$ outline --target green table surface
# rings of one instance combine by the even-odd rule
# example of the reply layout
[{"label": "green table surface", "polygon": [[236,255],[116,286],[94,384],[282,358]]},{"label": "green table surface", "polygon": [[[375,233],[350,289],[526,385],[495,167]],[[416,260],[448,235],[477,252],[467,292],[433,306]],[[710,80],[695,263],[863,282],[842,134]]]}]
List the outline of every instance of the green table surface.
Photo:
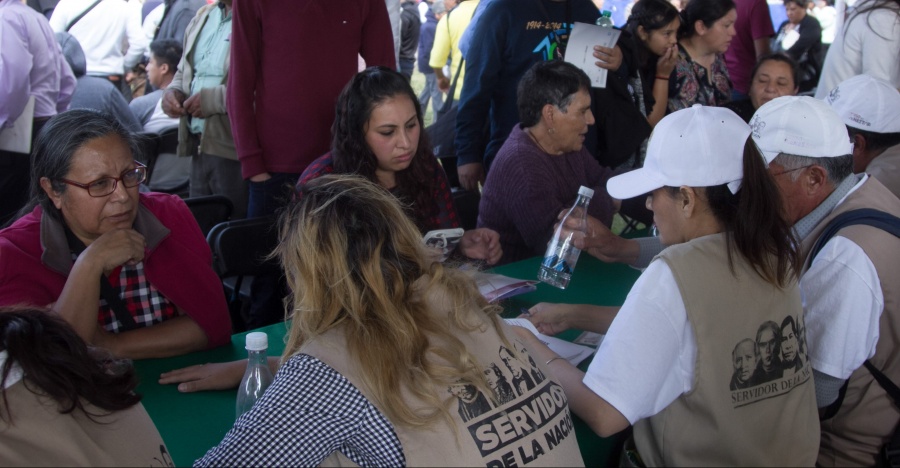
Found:
[{"label": "green table surface", "polygon": [[[143,395],[143,403],[163,438],[176,465],[181,466],[190,465],[210,448],[219,443],[233,424],[236,394],[235,390],[204,392],[185,394],[179,393],[174,385],[159,385],[158,378],[162,372],[196,364],[227,361],[245,358],[244,342],[246,333],[233,335],[231,344],[214,349],[171,358],[139,360],[134,363],[141,382],[137,390]],[[601,305],[621,305],[639,273],[624,265],[606,264],[587,255],[582,255],[568,288],[563,290],[541,283],[535,291],[508,299],[503,304],[507,318],[517,315],[520,309],[541,302],[581,303]],[[621,437],[599,438],[576,416],[575,427],[577,439],[587,466],[602,466],[615,464],[616,449]],[[495,268],[493,272],[523,279],[535,279],[541,259],[533,258]],[[269,356],[278,356],[284,351],[285,324],[275,324],[256,330],[267,332],[269,339]],[[581,332],[572,330],[561,335],[563,339],[574,340]],[[582,363],[583,370],[588,361]]]}]

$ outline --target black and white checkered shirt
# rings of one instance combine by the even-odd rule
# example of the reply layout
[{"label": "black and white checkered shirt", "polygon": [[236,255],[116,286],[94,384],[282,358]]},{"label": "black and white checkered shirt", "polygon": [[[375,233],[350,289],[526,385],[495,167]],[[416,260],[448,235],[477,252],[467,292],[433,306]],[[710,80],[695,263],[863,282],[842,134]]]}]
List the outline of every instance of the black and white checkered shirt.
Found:
[{"label": "black and white checkered shirt", "polygon": [[273,383],[252,409],[240,417],[219,445],[209,450],[204,457],[195,462],[195,466],[318,466],[326,458],[337,451],[361,466],[403,466],[406,462],[401,444],[391,424],[383,414],[360,393],[355,386],[331,367],[311,356],[300,354],[289,359],[279,370]]}]

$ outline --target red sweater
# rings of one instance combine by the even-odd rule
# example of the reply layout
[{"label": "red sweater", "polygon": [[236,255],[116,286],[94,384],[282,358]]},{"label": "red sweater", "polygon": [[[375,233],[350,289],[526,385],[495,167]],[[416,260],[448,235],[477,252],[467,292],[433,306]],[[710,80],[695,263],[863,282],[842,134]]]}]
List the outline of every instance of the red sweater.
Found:
[{"label": "red sweater", "polygon": [[335,102],[341,90],[358,69],[358,53],[371,65],[381,65],[394,69],[395,63],[392,32],[384,0],[234,0],[231,43],[231,61],[227,90],[227,107],[244,179],[266,172],[301,174],[310,162],[329,150]]}]

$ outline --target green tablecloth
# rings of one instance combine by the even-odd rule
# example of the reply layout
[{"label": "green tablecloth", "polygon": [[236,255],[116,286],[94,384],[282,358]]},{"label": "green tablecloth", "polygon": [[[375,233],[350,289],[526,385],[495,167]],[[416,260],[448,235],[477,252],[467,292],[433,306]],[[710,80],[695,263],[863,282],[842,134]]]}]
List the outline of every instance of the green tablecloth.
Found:
[{"label": "green tablecloth", "polygon": [[[143,403],[165,441],[175,463],[179,466],[190,465],[210,448],[219,443],[234,423],[235,390],[180,394],[174,385],[163,386],[157,383],[160,373],[190,365],[235,360],[245,358],[244,341],[245,333],[233,335],[231,345],[178,357],[136,361],[135,365],[141,382],[137,391],[143,395]],[[600,305],[620,305],[638,276],[638,272],[626,266],[605,264],[585,254],[577,266],[568,290],[560,290],[541,283],[536,291],[509,299],[503,303],[507,316],[517,315],[520,309],[542,302],[586,303]],[[585,463],[589,466],[614,464],[614,449],[620,438],[599,438],[583,423],[575,417],[575,430]],[[493,272],[524,279],[536,278],[540,260],[534,258],[496,268]],[[269,339],[269,356],[279,356],[284,348],[285,324],[276,324],[257,330],[267,332]],[[561,337],[572,341],[579,333],[571,330]]]}]

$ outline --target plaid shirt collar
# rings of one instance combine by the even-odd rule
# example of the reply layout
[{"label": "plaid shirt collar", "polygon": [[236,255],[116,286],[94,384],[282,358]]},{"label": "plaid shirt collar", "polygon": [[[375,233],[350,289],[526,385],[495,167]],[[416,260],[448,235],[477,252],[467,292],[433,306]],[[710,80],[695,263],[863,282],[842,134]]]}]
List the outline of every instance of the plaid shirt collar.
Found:
[{"label": "plaid shirt collar", "polygon": [[[72,255],[68,245],[63,224],[52,217],[41,213],[40,239],[43,252],[41,258],[42,263],[49,268],[67,276],[73,265]],[[151,252],[169,235],[170,230],[162,224],[154,214],[142,204],[139,204],[137,213],[133,227],[136,231],[144,236],[147,244],[147,251]]]}]

